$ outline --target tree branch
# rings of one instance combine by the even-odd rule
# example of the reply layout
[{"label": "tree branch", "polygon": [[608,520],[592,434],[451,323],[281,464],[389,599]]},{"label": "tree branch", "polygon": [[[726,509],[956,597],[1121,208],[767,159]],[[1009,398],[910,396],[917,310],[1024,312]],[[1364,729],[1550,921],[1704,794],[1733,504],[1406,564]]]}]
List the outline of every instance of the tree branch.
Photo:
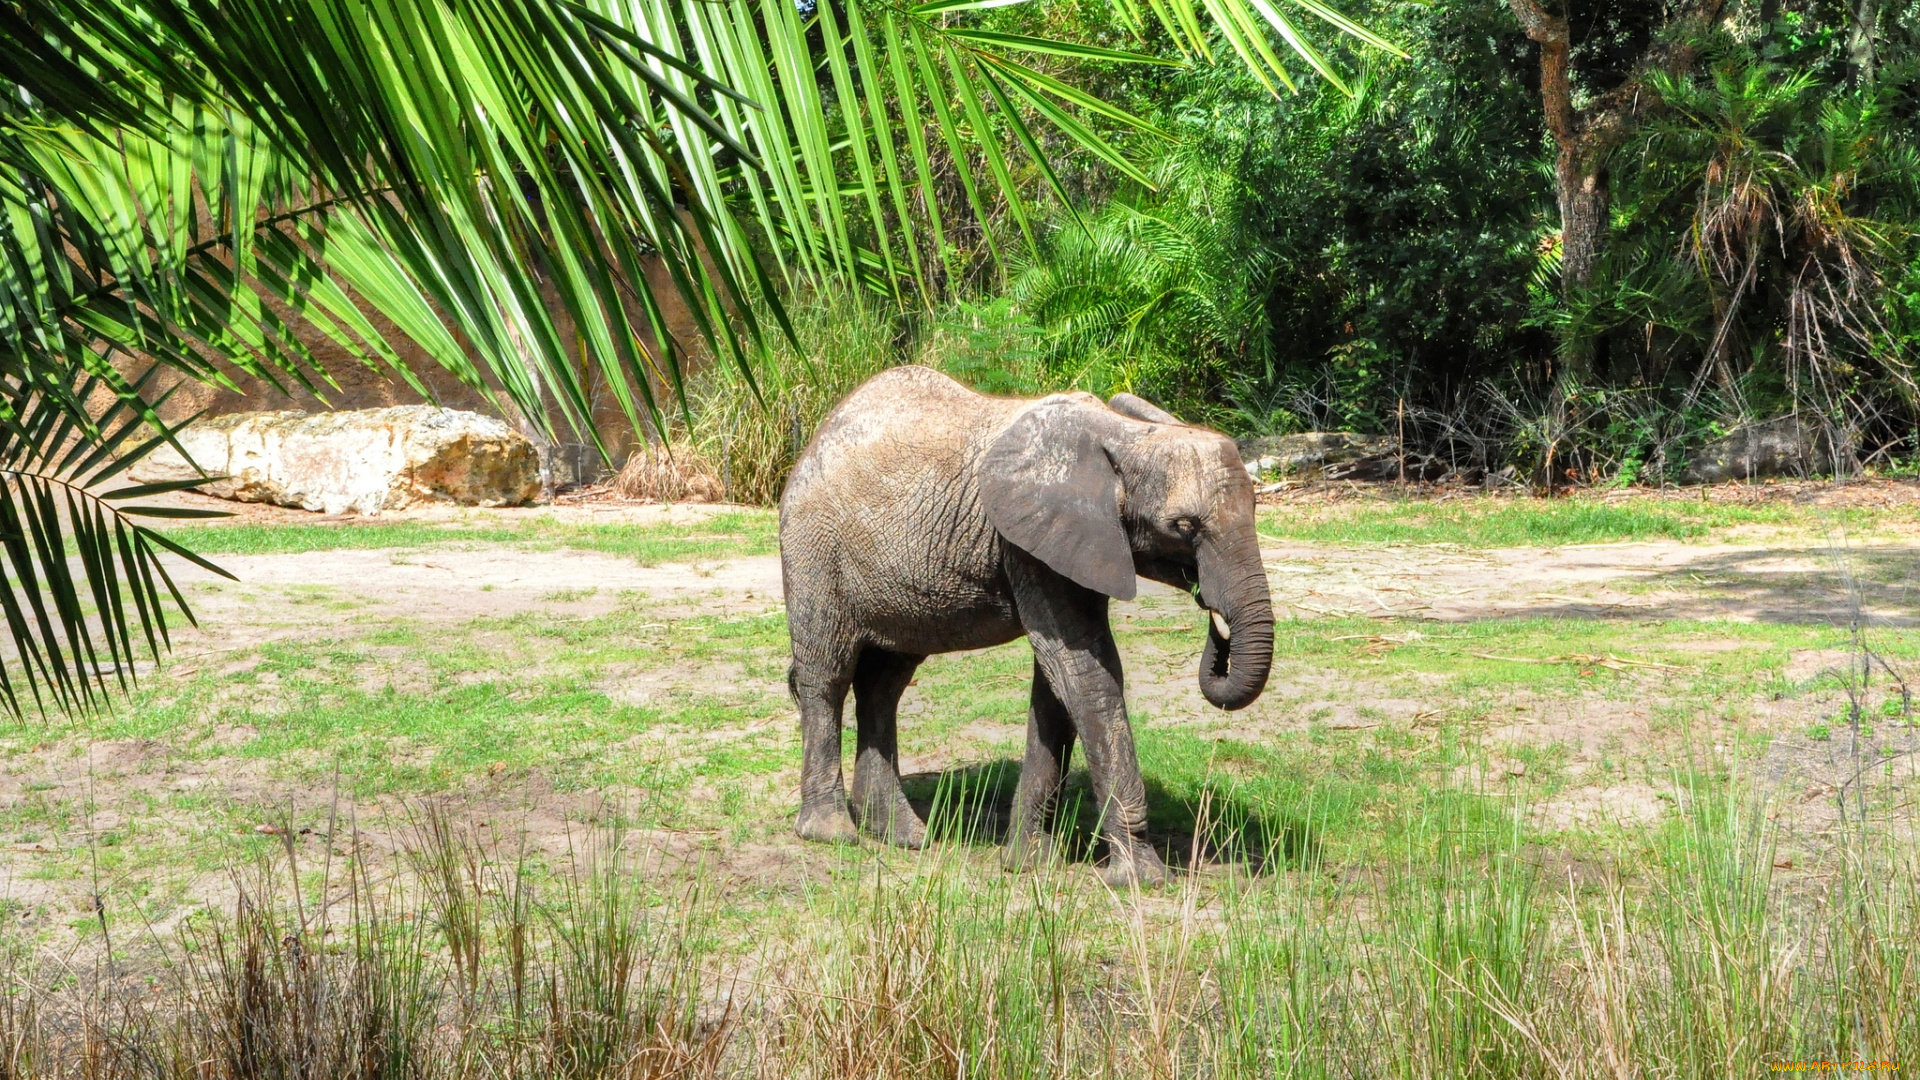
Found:
[{"label": "tree branch", "polygon": [[1548,12],[1537,0],[1509,0],[1510,6],[1528,37],[1540,44],[1541,94],[1548,129],[1561,153],[1567,153],[1578,141],[1577,118],[1571,102],[1570,67],[1570,32],[1566,19]]},{"label": "tree branch", "polygon": [[[1665,105],[1647,77],[1656,71],[1679,77],[1693,68],[1700,57],[1696,39],[1719,22],[1726,0],[1695,0],[1683,6],[1663,29],[1659,39],[1650,45],[1630,77],[1580,110],[1575,133],[1576,153],[1590,168],[1597,167],[1601,160],[1630,136],[1638,121]],[[1534,0],[1509,0],[1516,7]]]},{"label": "tree branch", "polygon": [[1550,14],[1535,0],[1509,0],[1510,6],[1529,38],[1542,44],[1565,43],[1569,40],[1568,24],[1564,18]]}]

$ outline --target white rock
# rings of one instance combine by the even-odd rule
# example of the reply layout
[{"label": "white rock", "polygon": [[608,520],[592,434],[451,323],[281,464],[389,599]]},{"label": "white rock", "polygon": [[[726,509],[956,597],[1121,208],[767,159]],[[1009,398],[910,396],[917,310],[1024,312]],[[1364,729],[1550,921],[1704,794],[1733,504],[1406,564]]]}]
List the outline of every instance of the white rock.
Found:
[{"label": "white rock", "polygon": [[[335,514],[350,510],[369,515],[426,501],[482,506],[520,505],[540,495],[537,451],[529,440],[499,420],[471,412],[416,405],[380,409],[318,413],[294,411],[236,413],[195,422],[177,436],[181,445],[206,474],[222,478],[200,487],[202,492],[239,501],[262,502]],[[162,447],[130,469],[132,479],[147,483],[189,479],[200,474],[172,447]]]},{"label": "white rock", "polygon": [[1238,440],[1238,445],[1243,461],[1248,462],[1249,473],[1257,479],[1271,471],[1317,478],[1326,468],[1389,452],[1394,448],[1391,439],[1358,435],[1346,432],[1306,432],[1289,435],[1257,437]]},{"label": "white rock", "polygon": [[1807,476],[1828,473],[1833,467],[1831,432],[1793,415],[1739,427],[1723,437],[1701,446],[1693,453],[1681,478],[1684,483],[1715,483],[1775,476]]}]

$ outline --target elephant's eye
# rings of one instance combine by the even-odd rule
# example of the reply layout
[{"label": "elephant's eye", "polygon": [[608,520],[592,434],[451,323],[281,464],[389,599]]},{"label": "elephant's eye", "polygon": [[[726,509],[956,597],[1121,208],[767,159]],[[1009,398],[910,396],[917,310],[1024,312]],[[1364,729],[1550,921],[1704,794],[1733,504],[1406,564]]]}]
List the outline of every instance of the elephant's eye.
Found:
[{"label": "elephant's eye", "polygon": [[1177,517],[1172,522],[1173,530],[1186,537],[1190,537],[1196,533],[1198,528],[1197,522],[1192,517]]}]

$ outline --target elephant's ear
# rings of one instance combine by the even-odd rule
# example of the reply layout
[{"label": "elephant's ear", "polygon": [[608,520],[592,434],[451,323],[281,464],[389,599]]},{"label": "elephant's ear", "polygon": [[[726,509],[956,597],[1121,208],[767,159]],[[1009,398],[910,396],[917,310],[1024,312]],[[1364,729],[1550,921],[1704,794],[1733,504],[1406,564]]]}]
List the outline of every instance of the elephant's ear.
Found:
[{"label": "elephant's ear", "polygon": [[1134,419],[1155,423],[1184,424],[1178,418],[1148,400],[1129,393],[1120,393],[1113,396],[1108,402],[1109,407],[1115,411]]},{"label": "elephant's ear", "polygon": [[1117,599],[1132,599],[1137,591],[1131,547],[1119,515],[1119,477],[1093,427],[1099,405],[1063,397],[1044,399],[1029,408],[987,448],[979,468],[981,497],[989,519],[1001,536],[1075,583]]}]

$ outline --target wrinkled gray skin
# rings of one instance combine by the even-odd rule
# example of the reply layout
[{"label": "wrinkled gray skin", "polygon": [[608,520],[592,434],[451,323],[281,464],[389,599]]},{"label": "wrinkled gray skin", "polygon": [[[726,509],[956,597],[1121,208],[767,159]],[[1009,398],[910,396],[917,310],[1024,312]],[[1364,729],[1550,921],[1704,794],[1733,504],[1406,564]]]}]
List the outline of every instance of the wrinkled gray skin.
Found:
[{"label": "wrinkled gray skin", "polygon": [[[1030,400],[987,398],[928,368],[900,367],[880,374],[855,391],[828,416],[795,468],[781,500],[781,553],[793,658],[789,681],[800,710],[804,756],[797,833],[815,841],[854,841],[858,828],[892,843],[918,848],[926,830],[902,793],[897,768],[897,702],[918,665],[930,654],[987,647],[1028,635],[1035,654],[1026,754],[1015,798],[1006,864],[1021,867],[1050,850],[1059,792],[1076,736],[1082,742],[1110,854],[1104,877],[1114,885],[1162,882],[1167,870],[1144,838],[1146,800],[1123,697],[1123,674],[1108,621],[1108,598],[1133,598],[1137,575],[1189,590],[1213,613],[1198,676],[1207,700],[1229,710],[1255,701],[1267,679],[1272,647],[1272,609],[1255,530],[1252,486],[1233,442],[1220,434],[1188,426],[1142,399],[1120,394],[1109,404],[1082,392]],[[854,691],[858,749],[851,799],[842,784],[841,711],[849,689]]]}]

